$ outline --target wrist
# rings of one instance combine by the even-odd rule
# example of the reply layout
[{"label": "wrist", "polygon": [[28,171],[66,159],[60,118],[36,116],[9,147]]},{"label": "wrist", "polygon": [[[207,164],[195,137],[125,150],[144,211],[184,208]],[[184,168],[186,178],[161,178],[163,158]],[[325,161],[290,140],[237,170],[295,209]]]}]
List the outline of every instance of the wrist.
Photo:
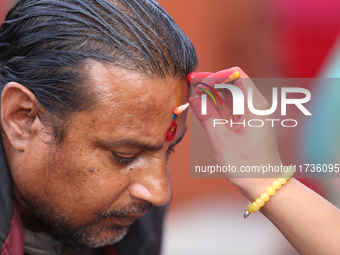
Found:
[{"label": "wrist", "polygon": [[266,190],[259,196],[255,199],[252,199],[253,195],[254,194],[244,194],[247,195],[250,199],[250,201],[245,209],[244,218],[247,218],[250,214],[255,212],[261,209],[276,193],[276,191],[280,190],[282,186],[286,184],[286,182],[290,180],[290,179],[293,175],[295,171],[295,167],[287,167],[283,173],[276,179],[272,182],[270,186],[267,186]]},{"label": "wrist", "polygon": [[255,201],[262,193],[266,191],[266,188],[270,186],[277,178],[242,178],[242,180],[238,180],[236,185],[234,182],[236,186],[245,197],[250,201]]},{"label": "wrist", "polygon": [[240,191],[243,195],[251,201],[253,201],[257,198],[264,192],[265,192],[268,187],[272,185],[273,182],[279,178],[282,174],[285,168],[281,162],[282,161],[278,161],[278,163],[270,164],[272,166],[280,166],[280,169],[283,169],[278,172],[268,172],[265,174],[260,173],[256,176],[258,177],[246,178],[229,178],[229,181],[233,183]]}]

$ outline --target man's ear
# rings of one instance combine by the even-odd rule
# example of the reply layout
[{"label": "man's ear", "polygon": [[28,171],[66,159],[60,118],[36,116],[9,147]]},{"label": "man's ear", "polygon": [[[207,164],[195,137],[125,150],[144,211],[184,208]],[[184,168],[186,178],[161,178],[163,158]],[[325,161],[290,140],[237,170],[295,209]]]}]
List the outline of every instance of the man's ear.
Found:
[{"label": "man's ear", "polygon": [[4,131],[9,141],[16,150],[23,151],[29,141],[32,137],[32,135],[36,135],[32,127],[34,121],[38,119],[37,111],[36,98],[32,92],[22,85],[18,83],[14,82],[9,82],[4,88],[1,97],[1,123]]}]

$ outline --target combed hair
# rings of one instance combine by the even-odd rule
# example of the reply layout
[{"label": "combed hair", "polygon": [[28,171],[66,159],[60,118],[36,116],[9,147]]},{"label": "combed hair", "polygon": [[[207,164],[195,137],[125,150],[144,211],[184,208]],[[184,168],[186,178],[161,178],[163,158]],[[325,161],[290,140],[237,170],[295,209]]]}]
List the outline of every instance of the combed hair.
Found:
[{"label": "combed hair", "polygon": [[188,73],[193,72],[197,65],[197,57],[194,47],[189,39],[165,10],[155,0],[113,0],[109,2],[104,0],[20,0],[8,13],[5,20],[0,29],[0,84],[1,90],[10,81],[18,82],[28,88],[36,97],[41,106],[53,115],[63,120],[67,118],[71,113],[88,109],[94,102],[93,94],[94,90],[86,82],[86,77],[82,74],[87,60],[94,60],[145,74],[151,78],[162,78],[169,75],[178,79],[184,79]]}]

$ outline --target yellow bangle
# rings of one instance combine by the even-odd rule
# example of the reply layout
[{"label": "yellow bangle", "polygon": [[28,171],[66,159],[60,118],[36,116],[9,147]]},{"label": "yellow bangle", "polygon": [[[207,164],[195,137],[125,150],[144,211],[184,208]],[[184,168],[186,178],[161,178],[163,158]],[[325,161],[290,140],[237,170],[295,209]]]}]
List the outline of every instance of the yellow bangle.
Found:
[{"label": "yellow bangle", "polygon": [[269,200],[271,196],[275,195],[276,191],[280,189],[293,175],[295,171],[294,167],[287,168],[286,166],[287,171],[284,172],[277,180],[273,181],[272,186],[269,186],[266,190],[266,192],[262,193],[259,198],[257,198],[253,203],[249,202],[249,203],[245,210],[244,215],[245,220],[250,214],[251,213],[253,213],[257,211]]}]

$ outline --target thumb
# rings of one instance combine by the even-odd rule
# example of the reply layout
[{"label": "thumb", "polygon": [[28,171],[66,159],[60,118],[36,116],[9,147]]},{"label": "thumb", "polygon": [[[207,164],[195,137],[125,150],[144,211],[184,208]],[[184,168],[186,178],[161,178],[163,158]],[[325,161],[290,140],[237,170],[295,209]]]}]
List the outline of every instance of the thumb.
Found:
[{"label": "thumb", "polygon": [[206,110],[206,114],[202,114],[202,96],[204,95],[198,94],[194,94],[191,98],[190,96],[189,103],[191,108],[195,114],[200,123],[204,126],[206,123],[207,122],[212,119],[217,119],[221,118],[220,114],[219,113],[214,105],[211,100],[206,100],[207,105]]},{"label": "thumb", "polygon": [[233,131],[228,128],[227,125],[222,125],[227,123],[226,120],[221,117],[218,111],[215,106],[211,100],[206,100],[207,105],[206,114],[202,114],[201,110],[202,98],[203,95],[199,94],[194,94],[189,100],[190,106],[195,115],[200,123],[203,127],[212,145],[213,149],[217,149],[219,147],[219,143],[223,142],[225,137],[229,137],[233,135]]},{"label": "thumb", "polygon": [[[190,106],[200,123],[203,127],[208,136],[213,148],[218,148],[220,144],[226,140],[223,138],[229,138],[235,135],[233,131],[226,125],[230,119],[229,120],[222,118],[220,113],[211,100],[206,100],[202,106],[202,99],[206,94],[197,93],[200,91],[196,91],[189,101],[190,102]],[[245,75],[240,68],[235,67],[218,72],[214,74],[206,73],[193,73],[188,76],[191,79],[200,79],[205,80],[207,84],[211,85],[225,80],[232,75],[237,71]],[[202,107],[207,108],[202,111]]]}]

